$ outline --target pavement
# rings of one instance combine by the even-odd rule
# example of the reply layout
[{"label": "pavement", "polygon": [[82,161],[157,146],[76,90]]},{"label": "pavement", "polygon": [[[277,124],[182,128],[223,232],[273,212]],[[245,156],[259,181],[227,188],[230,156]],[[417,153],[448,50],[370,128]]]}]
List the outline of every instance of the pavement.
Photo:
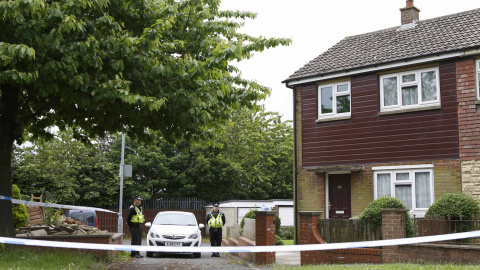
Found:
[{"label": "pavement", "polygon": [[[300,252],[276,252],[275,265],[257,265],[252,262],[243,259],[230,253],[221,253],[224,259],[229,258],[227,261],[222,261],[221,265],[217,265],[219,261],[214,258],[210,258],[208,253],[203,255],[201,260],[196,259],[190,260],[182,255],[176,256],[172,256],[167,260],[169,264],[166,268],[159,265],[158,260],[153,267],[145,256],[144,260],[137,260],[133,259],[128,262],[117,264],[113,267],[107,267],[114,270],[138,268],[140,265],[140,269],[212,269],[210,270],[219,269],[253,269],[257,270],[264,269],[270,269],[278,267],[292,267],[301,265],[300,258]],[[202,242],[202,246],[210,246],[210,242],[205,238]],[[129,245],[130,241],[129,239],[124,239],[124,245]],[[142,239],[142,245],[146,245],[146,239]],[[213,262],[213,268],[211,260],[213,260],[217,262],[217,263]],[[201,262],[201,266],[197,264]],[[183,264],[183,266],[179,266],[179,264]]]},{"label": "pavement", "polygon": [[228,253],[223,253],[223,255],[231,257],[232,259],[240,261],[244,263],[249,266],[250,269],[260,270],[261,269],[268,269],[275,268],[274,266],[292,267],[301,265],[300,252],[276,252],[275,263],[274,265],[257,265],[252,262],[246,261],[243,259],[237,256],[232,255]]}]

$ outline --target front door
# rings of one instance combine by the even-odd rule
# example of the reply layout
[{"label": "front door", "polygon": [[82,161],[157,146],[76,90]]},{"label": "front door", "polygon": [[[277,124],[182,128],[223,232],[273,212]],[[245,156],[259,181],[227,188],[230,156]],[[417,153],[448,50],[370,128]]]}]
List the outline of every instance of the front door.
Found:
[{"label": "front door", "polygon": [[328,187],[329,209],[329,218],[334,218],[343,219],[351,217],[351,191],[350,174],[328,174],[329,183]]}]

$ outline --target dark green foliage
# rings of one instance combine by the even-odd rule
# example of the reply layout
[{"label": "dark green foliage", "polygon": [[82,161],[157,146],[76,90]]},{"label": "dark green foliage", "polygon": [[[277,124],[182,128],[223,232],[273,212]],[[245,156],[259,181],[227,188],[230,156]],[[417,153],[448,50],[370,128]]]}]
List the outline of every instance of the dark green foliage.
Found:
[{"label": "dark green foliage", "polygon": [[455,220],[459,220],[461,215],[463,220],[467,220],[472,219],[473,216],[478,216],[480,212],[479,204],[474,198],[467,194],[461,193],[450,193],[442,195],[437,201],[432,204],[426,213],[425,217],[442,217],[449,218]]},{"label": "dark green foliage", "polygon": [[281,224],[281,220],[279,216],[276,213],[275,219],[275,223],[276,235],[280,235]]},{"label": "dark green foliage", "polygon": [[[234,109],[258,107],[257,102],[265,98],[271,90],[253,80],[244,79],[235,64],[266,49],[289,44],[292,40],[249,36],[240,32],[244,20],[257,17],[253,12],[221,10],[219,0],[177,1],[147,1],[143,0],[103,1],[70,0],[66,1],[0,1],[0,8],[0,124],[0,194],[9,195],[11,191],[11,156],[13,143],[22,144],[26,140],[35,141],[54,138],[53,126],[63,131],[70,127],[74,128],[73,136],[77,141],[90,142],[111,134],[125,133],[128,137],[150,142],[156,139],[150,131],[158,131],[162,138],[172,143],[183,140],[192,141],[211,136],[208,132],[228,121]],[[10,203],[0,203],[0,236],[13,236],[13,222]],[[69,182],[65,189],[65,200],[75,199],[75,186],[79,182]],[[103,167],[97,167],[97,171],[85,172],[86,181],[95,186],[92,176],[101,174]],[[38,175],[39,180],[51,181],[50,175]],[[97,198],[99,194],[87,189],[85,193]],[[75,177],[69,170],[65,173],[68,178]],[[107,175],[104,180],[116,180]],[[49,190],[54,192],[64,187]]]},{"label": "dark green foliage", "polygon": [[275,235],[275,245],[284,245],[282,239],[279,235]]},{"label": "dark green foliage", "polygon": [[[24,227],[27,225],[28,221],[28,216],[26,208],[26,206],[22,204],[12,204],[12,208],[14,225],[15,228]],[[21,200],[21,196],[20,189],[16,186],[18,185],[12,185],[12,199],[16,199]]]},{"label": "dark green foliage", "polygon": [[284,240],[290,240],[294,239],[294,226],[291,226],[284,228],[280,230],[280,234]]},{"label": "dark green foliage", "polygon": [[[157,133],[152,132],[154,139],[151,143],[145,143],[125,137],[125,164],[133,165],[133,177],[124,177],[124,197],[129,199],[138,194],[149,200],[160,199],[166,197],[195,197],[210,201],[225,201],[233,198],[254,200],[269,199],[285,199],[292,198],[293,179],[292,174],[293,151],[292,130],[287,122],[281,122],[278,113],[267,113],[262,110],[242,110],[236,111],[229,123],[213,131],[214,137],[207,141],[190,142],[182,141],[172,145]],[[44,190],[50,190],[58,203],[71,204],[79,203],[86,206],[109,206],[118,202],[119,186],[118,172],[121,155],[121,137],[108,137],[98,141],[93,145],[85,145],[74,138],[72,128],[57,133],[50,141],[39,141],[28,147],[15,147],[12,162],[12,182],[16,184],[27,194],[39,194]]]},{"label": "dark green foliage", "polygon": [[[379,229],[382,224],[382,213],[381,209],[408,209],[402,201],[397,198],[386,196],[376,199],[369,204],[361,215],[360,214],[359,220],[369,223],[373,229]],[[408,213],[407,218],[406,224],[408,224],[407,229],[407,235],[411,234],[410,233],[408,228],[410,227],[410,221]]]}]

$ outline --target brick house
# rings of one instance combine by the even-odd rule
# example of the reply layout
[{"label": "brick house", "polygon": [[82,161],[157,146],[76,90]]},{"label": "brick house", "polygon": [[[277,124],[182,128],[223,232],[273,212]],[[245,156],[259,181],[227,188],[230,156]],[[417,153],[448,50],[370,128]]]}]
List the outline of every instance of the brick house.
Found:
[{"label": "brick house", "polygon": [[412,0],[407,0],[406,7],[400,9],[402,25],[395,27],[345,38],[295,72],[283,82],[293,90],[295,101],[294,112],[295,144],[295,191],[294,198],[296,219],[299,211],[324,211],[324,218],[349,218],[358,216],[371,201],[385,195],[398,197],[406,203],[414,214],[422,216],[431,204],[443,194],[454,192],[465,192],[480,200],[480,9],[473,10],[426,20],[419,20],[419,9],[415,7]]}]

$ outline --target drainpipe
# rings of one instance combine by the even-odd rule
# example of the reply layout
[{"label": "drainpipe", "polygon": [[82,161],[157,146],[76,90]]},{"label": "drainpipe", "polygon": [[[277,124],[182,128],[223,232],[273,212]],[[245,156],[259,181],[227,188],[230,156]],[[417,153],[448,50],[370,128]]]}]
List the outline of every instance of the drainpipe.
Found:
[{"label": "drainpipe", "polygon": [[292,89],[293,91],[293,129],[294,135],[293,133],[294,139],[293,137],[294,143],[293,141],[294,151],[294,219],[295,225],[294,223],[295,233],[295,245],[298,245],[299,240],[298,237],[299,236],[298,231],[298,211],[297,202],[298,200],[297,191],[297,144],[296,115],[296,91],[295,87],[291,86],[288,85],[288,82],[285,82],[286,87]]}]

